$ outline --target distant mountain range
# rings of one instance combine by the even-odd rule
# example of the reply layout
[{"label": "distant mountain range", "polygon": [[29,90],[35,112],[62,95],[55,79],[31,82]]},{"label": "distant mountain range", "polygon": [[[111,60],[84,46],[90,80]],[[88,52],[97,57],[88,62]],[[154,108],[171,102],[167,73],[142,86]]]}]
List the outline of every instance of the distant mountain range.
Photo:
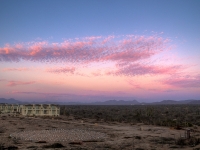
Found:
[{"label": "distant mountain range", "polygon": [[129,101],[119,100],[120,101],[114,100],[107,100],[109,101],[99,102],[90,103],[90,105],[140,105],[140,103],[136,100]]},{"label": "distant mountain range", "polygon": [[12,98],[10,99],[0,98],[0,103],[14,104],[21,104],[22,102],[14,99]]},{"label": "distant mountain range", "polygon": [[171,100],[164,100],[159,102],[145,103],[143,102],[141,103],[136,100],[129,101],[119,100],[110,100],[102,102],[93,102],[89,103],[75,102],[50,102],[46,101],[42,102],[25,102],[13,99],[13,98],[10,99],[0,98],[0,103],[15,104],[45,104],[49,104],[66,105],[168,105],[185,104],[200,104],[200,100],[183,100],[179,101]]},{"label": "distant mountain range", "polygon": [[150,104],[157,105],[164,105],[171,104],[169,105],[176,104],[200,104],[200,100],[183,100],[179,101],[171,100],[164,100],[160,102],[155,102]]}]

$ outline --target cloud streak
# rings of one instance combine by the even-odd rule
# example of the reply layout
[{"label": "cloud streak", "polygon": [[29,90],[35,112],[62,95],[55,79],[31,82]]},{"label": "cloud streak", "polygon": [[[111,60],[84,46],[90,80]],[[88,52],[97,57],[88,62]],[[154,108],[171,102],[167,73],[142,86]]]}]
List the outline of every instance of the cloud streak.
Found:
[{"label": "cloud streak", "polygon": [[55,73],[67,73],[74,74],[75,71],[75,67],[70,67],[72,68],[68,67],[63,67],[59,68],[53,68],[45,70],[48,72]]},{"label": "cloud streak", "polygon": [[36,82],[34,81],[27,82],[19,81],[9,81],[7,85],[8,86],[12,87],[20,85],[25,85],[34,84]]},{"label": "cloud streak", "polygon": [[185,88],[196,87],[194,88],[198,87],[199,89],[200,85],[200,75],[195,75],[197,76],[187,76],[177,77],[173,77],[166,79],[162,81],[163,84],[172,85],[170,86],[179,87]]},{"label": "cloud streak", "polygon": [[168,40],[160,37],[154,36],[147,37],[143,36],[123,36],[121,37],[110,36],[106,37],[90,37],[79,39],[71,40],[67,40],[61,43],[53,43],[51,44],[47,42],[32,42],[20,44],[17,44],[13,46],[9,45],[8,44],[0,48],[0,61],[4,61],[17,62],[21,60],[26,60],[40,62],[59,62],[82,63],[86,63],[103,61],[126,62],[132,62],[148,58],[166,49],[166,44]]},{"label": "cloud streak", "polygon": [[28,68],[4,68],[3,71],[28,71]]},{"label": "cloud streak", "polygon": [[125,65],[123,64],[118,66],[118,67],[117,71],[114,71],[108,72],[108,74],[117,75],[131,76],[144,75],[149,74],[147,75],[164,74],[174,74],[179,72],[183,70],[183,66],[179,65],[161,66],[163,65],[148,65],[137,63],[133,64],[131,64]]}]

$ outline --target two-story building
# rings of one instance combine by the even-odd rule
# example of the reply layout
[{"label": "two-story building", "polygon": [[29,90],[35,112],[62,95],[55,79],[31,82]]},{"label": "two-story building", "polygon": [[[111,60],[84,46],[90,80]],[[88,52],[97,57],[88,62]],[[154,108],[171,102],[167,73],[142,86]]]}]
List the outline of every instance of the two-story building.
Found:
[{"label": "two-story building", "polygon": [[7,104],[0,104],[0,112],[6,114],[4,113],[9,114],[16,114],[16,113],[26,116],[59,116],[60,114],[60,107],[56,106],[58,105],[48,104],[33,104],[23,105]]}]

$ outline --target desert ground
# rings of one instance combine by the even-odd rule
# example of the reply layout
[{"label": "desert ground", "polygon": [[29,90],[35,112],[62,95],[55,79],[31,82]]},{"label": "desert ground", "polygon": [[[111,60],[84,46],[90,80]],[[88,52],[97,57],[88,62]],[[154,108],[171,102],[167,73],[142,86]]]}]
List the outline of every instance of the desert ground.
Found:
[{"label": "desert ground", "polygon": [[[0,150],[7,149],[12,150],[17,149],[24,150],[28,149],[33,150],[52,149],[81,150],[105,150],[114,149],[118,150],[123,149],[132,150],[149,150],[186,149],[196,150],[200,149],[200,145],[191,144],[189,145],[183,145],[177,144],[177,140],[185,136],[185,129],[178,130],[168,127],[156,126],[150,125],[146,125],[142,123],[131,124],[129,123],[125,123],[97,121],[93,119],[76,119],[72,116],[61,116],[56,118],[46,117],[30,117],[18,116],[0,115]],[[200,137],[199,128],[196,128],[196,132],[191,132],[191,136]]]}]

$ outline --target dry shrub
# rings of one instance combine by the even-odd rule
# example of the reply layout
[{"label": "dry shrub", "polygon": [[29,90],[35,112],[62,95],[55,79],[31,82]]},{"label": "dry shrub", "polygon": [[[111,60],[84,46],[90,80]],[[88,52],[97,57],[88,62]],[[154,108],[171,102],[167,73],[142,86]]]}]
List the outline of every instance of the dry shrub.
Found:
[{"label": "dry shrub", "polygon": [[34,142],[37,143],[48,143],[45,141],[36,141],[38,142]]},{"label": "dry shrub", "polygon": [[179,145],[183,146],[184,145],[188,145],[192,146],[197,145],[200,143],[200,139],[199,138],[191,137],[190,139],[186,139],[180,138],[176,141],[176,144]]},{"label": "dry shrub", "polygon": [[187,144],[185,139],[181,138],[179,138],[178,140],[177,138],[176,144],[179,145],[186,145]]},{"label": "dry shrub", "polygon": [[139,139],[140,141],[141,137],[142,136],[135,136],[135,139]]},{"label": "dry shrub", "polygon": [[160,139],[162,144],[173,144],[175,141],[175,139],[170,137],[163,137]]},{"label": "dry shrub", "polygon": [[13,143],[16,145],[17,144],[22,144],[18,141],[20,140],[16,138],[12,138]]},{"label": "dry shrub", "polygon": [[74,142],[69,142],[69,144],[76,145],[82,145],[84,143],[81,141],[72,141]]},{"label": "dry shrub", "polygon": [[8,118],[6,116],[2,116],[1,118],[2,120],[6,120]]},{"label": "dry shrub", "polygon": [[10,146],[5,149],[10,150],[17,150],[19,148],[15,146]]},{"label": "dry shrub", "polygon": [[85,141],[81,141],[84,142],[100,142],[97,140],[83,140]]},{"label": "dry shrub", "polygon": [[175,149],[180,147],[178,146],[174,145],[169,147],[170,148]]},{"label": "dry shrub", "polygon": [[0,150],[3,150],[4,149],[4,145],[5,143],[0,142]]},{"label": "dry shrub", "polygon": [[134,137],[126,136],[123,138],[126,139],[132,138]]},{"label": "dry shrub", "polygon": [[104,148],[108,149],[112,149],[112,146],[108,144],[106,144],[105,143]]},{"label": "dry shrub", "polygon": [[44,145],[43,148],[63,148],[64,146],[60,143],[53,143],[55,144],[48,145]]},{"label": "dry shrub", "polygon": [[37,146],[29,146],[26,148],[31,149],[37,149],[39,147]]},{"label": "dry shrub", "polygon": [[0,133],[5,133],[5,128],[0,127]]},{"label": "dry shrub", "polygon": [[193,137],[188,140],[188,145],[198,145],[200,143],[200,139],[198,138]]}]

